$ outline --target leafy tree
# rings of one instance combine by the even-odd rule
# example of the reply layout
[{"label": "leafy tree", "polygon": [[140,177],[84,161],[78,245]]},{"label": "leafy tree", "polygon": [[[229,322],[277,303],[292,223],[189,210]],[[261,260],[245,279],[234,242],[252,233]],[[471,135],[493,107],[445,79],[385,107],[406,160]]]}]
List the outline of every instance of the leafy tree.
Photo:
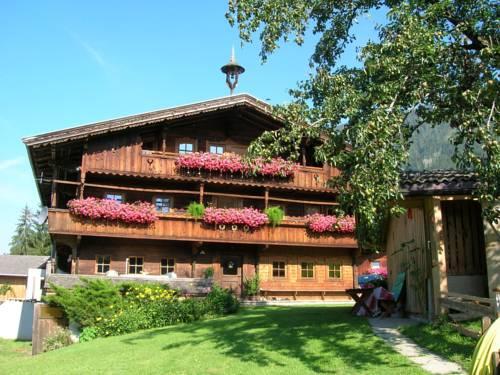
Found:
[{"label": "leafy tree", "polygon": [[47,223],[40,224],[37,220],[40,212],[33,214],[27,204],[22,210],[20,217],[13,236],[10,243],[10,254],[17,255],[46,255],[50,254],[51,244],[50,237],[48,233]]},{"label": "leafy tree", "polygon": [[[339,199],[342,209],[355,212],[358,220],[357,236],[364,247],[374,247],[379,243],[382,224],[388,215],[403,212],[397,203],[402,197],[399,188],[400,173],[407,164],[412,134],[425,122],[437,127],[446,124],[454,128],[449,140],[454,146],[453,160],[459,168],[477,171],[480,181],[477,195],[485,204],[484,213],[490,221],[498,221],[500,214],[494,207],[500,188],[500,155],[497,98],[499,86],[498,73],[499,65],[500,7],[493,2],[485,0],[365,0],[343,1],[311,0],[229,0],[228,22],[238,25],[241,39],[249,43],[257,31],[262,44],[261,55],[263,61],[278,48],[280,42],[292,38],[300,46],[308,30],[319,36],[310,64],[312,73],[291,92],[294,102],[290,105],[277,107],[276,111],[286,122],[285,129],[266,133],[251,146],[251,153],[268,156],[282,152],[297,159],[301,145],[322,138],[325,142],[315,150],[316,158],[339,168],[343,173],[332,183],[340,190]],[[387,9],[386,23],[378,26],[378,41],[370,41],[359,50],[360,68],[340,66],[337,61],[347,47],[356,38],[352,31],[353,24],[372,9]],[[407,121],[412,115],[417,121]]]}]

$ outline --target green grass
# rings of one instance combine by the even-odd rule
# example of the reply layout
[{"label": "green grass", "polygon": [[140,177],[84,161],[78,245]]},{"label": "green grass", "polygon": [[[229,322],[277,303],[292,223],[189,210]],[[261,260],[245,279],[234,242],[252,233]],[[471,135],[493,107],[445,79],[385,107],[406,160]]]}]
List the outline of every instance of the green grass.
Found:
[{"label": "green grass", "polygon": [[0,368],[5,365],[9,365],[18,359],[32,355],[31,354],[31,342],[21,341],[16,341],[0,339]]},{"label": "green grass", "polygon": [[447,322],[440,322],[431,324],[421,324],[413,326],[408,326],[400,328],[401,333],[413,340],[419,345],[441,356],[459,364],[465,369],[470,369],[472,357],[477,340],[469,337],[462,336]]},{"label": "green grass", "polygon": [[99,339],[89,342],[75,345],[27,359],[18,359],[0,365],[0,374],[172,374],[302,374],[326,373],[341,374],[406,374],[424,374],[425,372],[394,351],[373,335],[366,319],[350,316],[350,307],[315,306],[311,307],[269,307],[244,309],[238,314],[222,318],[152,330],[121,336]]}]

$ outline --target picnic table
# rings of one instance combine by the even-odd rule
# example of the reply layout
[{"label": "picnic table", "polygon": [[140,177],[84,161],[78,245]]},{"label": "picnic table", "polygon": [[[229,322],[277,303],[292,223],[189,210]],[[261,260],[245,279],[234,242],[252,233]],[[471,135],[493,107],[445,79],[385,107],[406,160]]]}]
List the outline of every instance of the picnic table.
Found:
[{"label": "picnic table", "polygon": [[346,293],[355,301],[355,305],[351,308],[351,313],[356,316],[361,307],[364,307],[367,312],[371,315],[371,309],[366,305],[366,301],[373,292],[374,288],[354,288],[352,289],[346,289]]}]

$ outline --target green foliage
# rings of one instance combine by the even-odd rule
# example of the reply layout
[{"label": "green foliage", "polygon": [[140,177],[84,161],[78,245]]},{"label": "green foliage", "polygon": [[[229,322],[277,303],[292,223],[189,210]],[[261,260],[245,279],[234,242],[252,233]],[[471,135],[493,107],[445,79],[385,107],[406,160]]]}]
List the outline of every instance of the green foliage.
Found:
[{"label": "green foliage", "polygon": [[203,272],[204,278],[209,279],[207,278],[212,278],[214,274],[214,268],[210,266],[211,267],[207,267]]},{"label": "green foliage", "polygon": [[178,292],[163,284],[155,283],[139,283],[129,282],[114,284],[107,280],[98,280],[82,279],[82,284],[76,286],[72,289],[51,285],[55,293],[43,299],[50,304],[61,307],[68,318],[83,327],[81,341],[88,341],[100,336],[111,336],[133,332],[142,329],[156,328],[181,323],[186,323],[210,317],[236,312],[239,306],[238,301],[232,292],[215,286],[206,298],[188,299],[178,296]]},{"label": "green foliage", "polygon": [[[238,23],[241,40],[249,42],[257,31],[262,43],[261,55],[264,61],[278,46],[280,40],[291,37],[300,45],[309,27],[319,38],[310,62],[313,68],[310,77],[291,92],[294,102],[290,105],[276,108],[276,113],[285,120],[285,129],[266,133],[249,148],[250,153],[268,157],[280,154],[297,158],[302,144],[318,140],[321,133],[323,144],[315,149],[316,159],[339,168],[342,172],[331,184],[338,189],[341,208],[346,212],[355,212],[357,220],[357,237],[364,248],[377,248],[380,243],[383,224],[389,215],[400,215],[404,210],[396,203],[403,198],[399,186],[400,174],[407,165],[412,135],[425,123],[436,127],[451,126],[453,132],[447,134],[454,149],[453,161],[461,169],[471,169],[478,173],[480,183],[475,195],[485,203],[484,215],[491,221],[498,221],[500,213],[493,205],[500,194],[500,131],[496,98],[499,88],[498,71],[500,30],[498,26],[498,9],[488,0],[455,1],[451,0],[421,1],[356,0],[350,2],[258,0],[230,0],[228,18],[231,24]],[[355,37],[352,27],[372,10],[386,7],[388,11],[385,24],[377,26],[379,41],[370,41],[359,50],[359,67],[338,66],[337,60]]]},{"label": "green foliage", "polygon": [[219,315],[229,314],[237,312],[239,308],[239,301],[231,290],[224,289],[214,284],[210,293],[206,296],[206,301],[212,314],[216,316]]},{"label": "green foliage", "polygon": [[246,278],[244,282],[244,292],[246,296],[255,296],[259,295],[260,291],[260,283],[259,274],[254,274],[256,275],[251,278]]},{"label": "green foliage", "polygon": [[115,312],[117,308],[121,307],[123,300],[119,288],[108,280],[98,279],[91,279],[81,278],[81,285],[76,285],[73,289],[69,289],[51,284],[54,294],[45,296],[43,300],[48,303],[62,308],[68,319],[77,323],[84,327],[95,325],[99,320],[110,318]]},{"label": "green foliage", "polygon": [[188,205],[187,210],[187,212],[196,220],[200,219],[203,217],[205,209],[204,205],[201,203],[196,202],[192,202]]},{"label": "green foliage", "polygon": [[477,343],[477,339],[472,338],[460,335],[452,326],[446,317],[442,316],[436,321],[430,324],[421,324],[414,326],[407,326],[400,328],[401,332],[413,340],[419,345],[451,361],[456,362],[467,369],[471,366],[474,349]]},{"label": "green foliage", "polygon": [[95,327],[84,327],[80,333],[79,340],[79,342],[86,342],[91,341],[99,337],[99,332],[97,328]]},{"label": "green foliage", "polygon": [[267,215],[269,222],[272,226],[273,227],[280,225],[284,217],[284,212],[282,208],[278,206],[270,206],[272,207],[268,207],[265,211],[266,216]]},{"label": "green foliage", "polygon": [[70,345],[73,343],[71,339],[71,332],[67,329],[59,329],[56,333],[44,339],[43,344],[43,351],[45,352],[62,348]]},{"label": "green foliage", "polygon": [[11,239],[10,245],[10,254],[17,255],[49,255],[51,250],[51,241],[49,236],[47,223],[42,224],[38,223],[38,218],[40,211],[33,213],[28,206],[25,206],[22,211],[16,227],[15,232]]},{"label": "green foliage", "polygon": [[5,284],[0,285],[0,296],[6,295],[8,292],[12,291],[12,288],[10,284],[7,283]]}]

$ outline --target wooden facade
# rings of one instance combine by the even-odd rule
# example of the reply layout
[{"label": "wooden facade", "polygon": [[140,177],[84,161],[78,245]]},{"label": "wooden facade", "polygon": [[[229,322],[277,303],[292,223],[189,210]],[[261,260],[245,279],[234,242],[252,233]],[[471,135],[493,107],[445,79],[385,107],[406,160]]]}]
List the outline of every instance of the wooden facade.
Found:
[{"label": "wooden facade", "polygon": [[[302,151],[301,162],[291,179],[263,178],[179,170],[174,163],[181,152],[229,152],[243,155],[251,141],[267,130],[279,129],[281,122],[271,114],[269,106],[245,94],[206,102],[78,127],[25,139],[43,203],[50,207],[48,215],[49,229],[53,239],[56,270],[83,275],[102,274],[111,270],[121,274],[159,275],[172,271],[180,277],[200,278],[208,267],[213,268],[215,281],[240,293],[244,280],[259,272],[263,292],[267,298],[308,299],[345,299],[344,290],[355,285],[357,244],[353,235],[312,235],[305,226],[305,216],[314,213],[330,213],[336,205],[336,191],[329,186],[329,180],[340,173],[334,168],[317,162],[305,143]],[[72,198],[117,196],[123,202],[145,201],[154,202],[159,197],[168,203],[167,212],[158,213],[158,220],[150,226],[142,226],[84,220],[68,213],[67,202]],[[212,207],[228,208],[254,207],[261,210],[277,204],[284,209],[286,218],[277,228],[267,226],[251,231],[224,229],[205,225],[188,217],[185,207],[193,200]],[[286,270],[276,271],[282,264],[286,264]],[[281,275],[273,278],[273,272]]]}]

